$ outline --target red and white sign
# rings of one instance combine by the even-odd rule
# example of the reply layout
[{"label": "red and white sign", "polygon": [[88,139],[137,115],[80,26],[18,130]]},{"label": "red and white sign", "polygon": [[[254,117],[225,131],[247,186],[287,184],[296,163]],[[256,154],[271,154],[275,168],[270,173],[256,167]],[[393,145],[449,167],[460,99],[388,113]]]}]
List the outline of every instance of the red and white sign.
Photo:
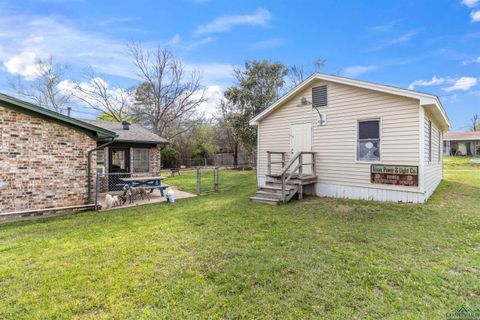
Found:
[{"label": "red and white sign", "polygon": [[398,185],[407,186],[418,186],[418,166],[406,166],[384,165],[371,165],[371,183],[380,184]]}]

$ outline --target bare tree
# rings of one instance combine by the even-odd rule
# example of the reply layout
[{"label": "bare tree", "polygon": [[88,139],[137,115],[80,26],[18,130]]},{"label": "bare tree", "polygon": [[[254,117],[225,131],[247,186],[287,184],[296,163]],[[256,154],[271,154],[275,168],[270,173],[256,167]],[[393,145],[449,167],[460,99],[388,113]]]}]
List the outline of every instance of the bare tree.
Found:
[{"label": "bare tree", "polygon": [[317,58],[314,63],[314,68],[315,72],[319,72],[318,71],[326,66],[327,60],[322,58]]},{"label": "bare tree", "polygon": [[218,109],[219,113],[216,119],[216,139],[218,144],[222,149],[226,149],[227,152],[233,152],[233,165],[236,167],[238,164],[238,158],[240,143],[239,139],[234,135],[233,130],[230,124],[229,119],[232,112],[233,107],[228,105],[228,100],[222,99],[218,105]]},{"label": "bare tree", "polygon": [[[295,87],[305,80],[306,78],[306,72],[303,66],[294,65],[288,68],[288,76],[289,84],[287,88],[287,89],[291,89]],[[313,66],[313,70],[307,72],[309,72],[309,73],[313,72],[317,72],[321,69],[325,67],[327,60],[322,58],[318,58],[314,61]]]},{"label": "bare tree", "polygon": [[46,60],[39,59],[35,66],[36,70],[35,71],[34,80],[26,81],[19,77],[14,81],[10,81],[10,85],[12,88],[18,95],[23,97],[42,107],[53,110],[60,113],[64,111],[66,107],[70,104],[72,96],[70,92],[63,90],[60,85],[69,66],[63,64],[55,63],[52,55]]},{"label": "bare tree", "polygon": [[100,111],[105,115],[106,114],[111,120],[120,122],[124,120],[131,120],[131,116],[128,114],[133,103],[133,93],[130,91],[123,88],[116,88],[110,87],[106,81],[96,74],[92,68],[89,68],[85,73],[85,82],[75,83],[71,92],[76,99],[95,110]]},{"label": "bare tree", "polygon": [[128,50],[137,72],[137,76],[141,78],[142,84],[135,90],[135,104],[132,110],[133,114],[156,133],[168,138],[176,133],[179,123],[189,122],[196,116],[196,112],[199,106],[206,101],[206,92],[200,81],[200,75],[197,71],[187,72],[183,63],[174,56],[172,52],[161,48],[150,50],[144,49],[140,44],[132,43],[128,45]]},{"label": "bare tree", "polygon": [[291,83],[291,87],[295,87],[305,80],[305,74],[303,66],[300,66],[294,65],[289,68],[288,69],[288,77]]},{"label": "bare tree", "polygon": [[479,126],[479,116],[478,114],[474,114],[472,117],[471,121],[471,125],[470,130],[473,131],[477,131]]}]

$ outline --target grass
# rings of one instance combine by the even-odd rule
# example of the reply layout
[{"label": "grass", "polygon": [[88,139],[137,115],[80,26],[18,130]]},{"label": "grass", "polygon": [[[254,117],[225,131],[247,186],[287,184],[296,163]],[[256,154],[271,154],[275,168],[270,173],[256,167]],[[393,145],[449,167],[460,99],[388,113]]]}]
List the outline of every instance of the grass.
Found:
[{"label": "grass", "polygon": [[[95,212],[9,224],[0,226],[0,319],[245,319],[339,319],[389,318],[394,319],[443,318],[453,307],[464,304],[480,308],[480,168],[463,158],[446,159],[446,170],[445,179],[429,203],[422,205],[311,198],[276,207],[248,202],[248,198],[256,190],[254,172],[220,172],[220,192],[179,201],[173,205],[164,203],[99,213]],[[195,191],[195,176],[189,175],[168,179],[167,184],[177,184],[187,191]]]}]

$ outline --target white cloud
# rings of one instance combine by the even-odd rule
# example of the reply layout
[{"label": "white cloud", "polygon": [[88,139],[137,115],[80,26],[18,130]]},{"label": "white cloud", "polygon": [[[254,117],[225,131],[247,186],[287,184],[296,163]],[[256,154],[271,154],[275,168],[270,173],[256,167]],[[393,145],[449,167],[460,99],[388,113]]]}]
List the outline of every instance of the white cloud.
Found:
[{"label": "white cloud", "polygon": [[206,37],[198,40],[187,42],[189,41],[184,41],[180,35],[179,34],[175,34],[170,40],[166,42],[166,45],[169,46],[184,50],[190,50],[202,45],[204,45],[210,43],[214,41],[214,38],[210,37]]},{"label": "white cloud", "polygon": [[88,108],[88,103],[93,105],[100,106],[98,102],[99,99],[94,98],[90,95],[89,95],[84,92],[96,92],[95,88],[101,87],[106,89],[106,93],[109,98],[109,103],[120,106],[126,102],[130,105],[133,105],[134,101],[133,92],[124,89],[119,87],[113,87],[104,79],[100,77],[96,77],[87,82],[74,83],[74,82],[67,80],[61,81],[57,86],[58,89],[64,92],[74,95],[75,99],[79,104]]},{"label": "white cloud", "polygon": [[[59,17],[17,14],[13,12],[0,10],[0,30],[10,30],[5,34],[0,31],[0,61],[6,71],[12,74],[24,76],[30,79],[35,75],[35,64],[38,59],[47,59],[50,55],[54,56],[56,62],[69,64],[74,68],[83,68],[90,65],[98,72],[106,74],[124,77],[136,80],[135,69],[125,52],[125,39],[113,39],[105,34],[85,31]],[[205,85],[226,85],[232,81],[233,66],[229,64],[215,63],[193,63],[186,61],[186,69],[195,70],[201,71]],[[165,44],[177,45],[179,49],[189,49],[213,41],[211,37],[202,38],[191,42],[184,42],[180,35],[176,35]],[[146,47],[157,45],[150,43]]]},{"label": "white cloud", "polygon": [[438,77],[434,76],[431,80],[416,80],[411,83],[408,88],[413,90],[417,87],[427,87],[432,86],[445,85],[450,84],[450,86],[442,88],[443,91],[448,92],[454,91],[458,90],[467,91],[473,87],[477,84],[477,78],[471,77],[466,77],[466,76],[458,78],[444,77]]},{"label": "white cloud", "polygon": [[216,113],[218,105],[220,101],[223,97],[223,93],[219,85],[213,85],[212,86],[208,86],[206,89],[206,101],[201,104],[199,108],[199,111],[204,113],[206,116],[211,117]]},{"label": "white cloud", "polygon": [[385,41],[376,47],[375,47],[370,50],[374,51],[383,49],[388,47],[397,45],[409,42],[412,39],[420,32],[417,30],[411,30],[409,31],[404,33],[395,38]]},{"label": "white cloud", "polygon": [[223,32],[230,31],[233,27],[242,25],[255,26],[263,26],[267,25],[271,17],[270,11],[260,8],[254,12],[250,14],[240,15],[228,15],[219,17],[208,23],[204,25],[200,25],[195,29],[195,34],[199,35],[203,34]]},{"label": "white cloud", "polygon": [[447,83],[452,83],[454,80],[450,78],[439,77],[433,76],[431,80],[416,80],[411,83],[407,89],[414,90],[416,86],[417,87],[426,87],[430,86],[441,85]]},{"label": "white cloud", "polygon": [[480,65],[480,56],[477,56],[479,57],[470,60],[466,60],[462,61],[463,66],[464,65],[467,65],[473,63],[479,63]]},{"label": "white cloud", "polygon": [[175,46],[181,43],[182,40],[180,35],[178,33],[176,34],[168,41],[167,42],[166,44],[168,45]]},{"label": "white cloud", "polygon": [[233,73],[235,66],[233,65],[217,63],[207,63],[203,64],[187,64],[185,68],[189,71],[199,71],[202,76],[202,82],[207,85],[211,85],[226,84],[231,83],[233,77]]},{"label": "white cloud", "polygon": [[273,38],[271,39],[265,40],[256,42],[250,45],[250,49],[254,50],[261,49],[266,49],[280,46],[281,45],[284,43],[284,40],[280,38]]},{"label": "white cloud", "polygon": [[22,76],[29,80],[32,80],[39,76],[39,66],[37,63],[37,55],[33,52],[22,52],[22,53],[15,55],[8,60],[3,62],[4,67],[9,73]]},{"label": "white cloud", "polygon": [[399,21],[393,21],[386,23],[387,24],[373,26],[368,29],[372,32],[381,33],[389,32],[392,31],[394,27],[397,23]]},{"label": "white cloud", "polygon": [[45,16],[18,14],[4,10],[0,12],[0,30],[9,30],[9,35],[0,36],[0,59],[8,72],[21,75],[27,77],[31,77],[32,71],[32,66],[37,59],[46,59],[52,54],[57,62],[84,66],[90,64],[100,72],[133,78],[133,68],[125,53],[125,41],[121,39],[112,39],[104,34],[84,31],[76,27],[58,16]]},{"label": "white cloud", "polygon": [[472,77],[462,77],[458,79],[457,79],[452,86],[444,88],[442,89],[446,92],[449,92],[457,90],[467,91],[471,88],[477,84],[477,79]]},{"label": "white cloud", "polygon": [[471,19],[472,24],[474,22],[480,22],[480,10],[476,10],[478,11],[472,11],[470,15]]},{"label": "white cloud", "polygon": [[375,66],[364,66],[358,65],[360,66],[353,66],[345,68],[342,71],[342,75],[343,75],[347,77],[356,77],[360,75],[374,70],[378,68]]},{"label": "white cloud", "polygon": [[470,8],[472,8],[476,6],[480,3],[480,0],[462,0],[462,4]]}]

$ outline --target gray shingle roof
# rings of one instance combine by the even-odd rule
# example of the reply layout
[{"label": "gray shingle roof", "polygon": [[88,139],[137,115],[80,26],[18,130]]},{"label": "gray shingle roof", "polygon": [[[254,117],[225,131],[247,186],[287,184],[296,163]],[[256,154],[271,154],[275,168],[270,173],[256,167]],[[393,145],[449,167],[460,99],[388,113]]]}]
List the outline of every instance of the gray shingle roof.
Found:
[{"label": "gray shingle roof", "polygon": [[89,123],[98,127],[106,129],[115,132],[118,136],[114,141],[123,142],[140,143],[163,144],[168,144],[169,142],[165,139],[153,133],[147,129],[137,124],[131,124],[129,130],[124,130],[122,123],[118,122],[105,122],[101,121],[89,120],[82,119],[82,121]]}]

